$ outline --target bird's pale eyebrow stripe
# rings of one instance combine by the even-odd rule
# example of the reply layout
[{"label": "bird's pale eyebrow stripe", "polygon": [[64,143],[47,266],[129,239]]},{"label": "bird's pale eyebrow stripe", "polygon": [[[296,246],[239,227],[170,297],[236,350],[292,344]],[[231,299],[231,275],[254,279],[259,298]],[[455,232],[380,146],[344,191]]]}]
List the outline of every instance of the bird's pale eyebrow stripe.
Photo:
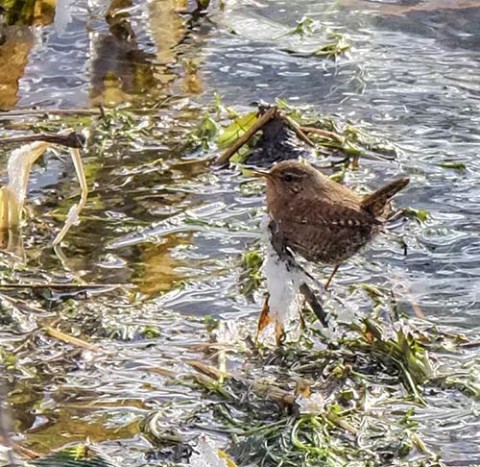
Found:
[{"label": "bird's pale eyebrow stripe", "polygon": [[297,173],[291,172],[284,172],[286,173],[282,174],[283,177],[290,176],[290,177],[298,179],[302,177],[304,174]]}]

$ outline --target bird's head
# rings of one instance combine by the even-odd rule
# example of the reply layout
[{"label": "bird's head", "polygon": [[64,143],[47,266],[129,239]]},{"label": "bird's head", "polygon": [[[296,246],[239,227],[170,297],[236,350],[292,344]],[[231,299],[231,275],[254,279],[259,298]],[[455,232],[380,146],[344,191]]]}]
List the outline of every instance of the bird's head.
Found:
[{"label": "bird's head", "polygon": [[296,161],[285,161],[275,164],[269,172],[261,171],[252,171],[254,175],[265,177],[267,185],[267,196],[275,196],[288,202],[288,199],[301,195],[308,195],[310,192],[319,194],[324,184],[326,178],[316,169],[308,164]]}]

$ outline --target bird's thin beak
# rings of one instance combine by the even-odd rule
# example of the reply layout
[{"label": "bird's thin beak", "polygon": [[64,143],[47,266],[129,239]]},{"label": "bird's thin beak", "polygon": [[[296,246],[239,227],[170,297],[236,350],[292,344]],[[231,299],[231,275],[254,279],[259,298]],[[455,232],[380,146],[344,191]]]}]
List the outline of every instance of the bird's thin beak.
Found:
[{"label": "bird's thin beak", "polygon": [[271,178],[271,176],[269,172],[265,171],[249,169],[249,174],[255,177],[270,178]]}]

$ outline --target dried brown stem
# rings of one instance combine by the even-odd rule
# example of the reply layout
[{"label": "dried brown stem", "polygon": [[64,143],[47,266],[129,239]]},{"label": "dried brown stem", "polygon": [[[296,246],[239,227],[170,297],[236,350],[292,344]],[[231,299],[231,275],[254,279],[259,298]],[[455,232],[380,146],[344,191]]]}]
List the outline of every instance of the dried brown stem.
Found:
[{"label": "dried brown stem", "polygon": [[72,148],[82,148],[85,141],[85,138],[81,135],[75,132],[71,132],[67,134],[42,133],[33,135],[19,136],[0,138],[0,144],[22,144],[40,141],[64,146]]},{"label": "dried brown stem", "polygon": [[10,284],[0,284],[0,289],[46,289],[69,290],[84,290],[93,289],[112,288],[116,288],[124,286],[124,284],[70,284],[56,283],[34,284],[24,284],[12,283]]},{"label": "dried brown stem", "polygon": [[302,127],[295,123],[292,119],[287,116],[283,118],[285,119],[285,120],[288,124],[294,131],[299,139],[304,142],[308,145],[312,147],[316,146],[314,144],[308,137],[305,133]]},{"label": "dried brown stem", "polygon": [[264,114],[259,117],[252,127],[236,140],[234,144],[225,150],[225,152],[215,161],[215,165],[220,166],[225,166],[233,155],[245,144],[267,123],[277,114],[278,108],[274,106],[268,109]]},{"label": "dried brown stem", "polygon": [[342,141],[342,137],[339,135],[333,132],[315,127],[301,126],[300,129],[303,133],[313,133],[326,138],[338,141]]},{"label": "dried brown stem", "polygon": [[91,351],[96,352],[100,351],[100,348],[92,344],[82,340],[70,335],[64,333],[50,326],[44,328],[47,335],[53,338],[72,345]]},{"label": "dried brown stem", "polygon": [[459,344],[459,347],[466,349],[471,349],[480,347],[480,341],[471,341],[473,342],[468,342]]},{"label": "dried brown stem", "polygon": [[101,109],[93,109],[26,109],[14,110],[5,112],[1,112],[0,119],[13,118],[18,117],[22,117],[28,115],[79,115],[79,116],[83,115],[88,116],[93,115],[97,115],[101,114]]},{"label": "dried brown stem", "polygon": [[25,458],[32,459],[36,459],[40,457],[40,454],[34,451],[24,447],[12,441],[11,444],[13,451]]},{"label": "dried brown stem", "polygon": [[292,405],[295,403],[296,397],[294,393],[286,391],[273,385],[269,385],[268,383],[260,382],[253,382],[250,387],[254,390],[253,391],[259,395],[263,395],[269,399],[274,401],[280,403],[287,405]]},{"label": "dried brown stem", "polygon": [[185,362],[197,371],[205,375],[214,380],[222,380],[227,377],[230,379],[231,375],[212,366],[204,363],[197,360],[188,360]]}]

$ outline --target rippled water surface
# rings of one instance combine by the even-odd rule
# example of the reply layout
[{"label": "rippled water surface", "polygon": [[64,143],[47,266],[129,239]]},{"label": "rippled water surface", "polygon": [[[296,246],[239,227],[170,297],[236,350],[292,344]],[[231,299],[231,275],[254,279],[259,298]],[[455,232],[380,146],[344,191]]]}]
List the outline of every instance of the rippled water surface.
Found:
[{"label": "rippled water surface", "polygon": [[[16,406],[17,428],[39,452],[85,437],[68,435],[70,417],[87,426],[85,406],[96,405],[94,430],[90,411],[86,433],[95,441],[104,442],[106,452],[119,457],[121,449],[114,440],[124,440],[132,453],[126,465],[143,465],[148,444],[137,432],[141,418],[174,397],[146,368],[169,367],[169,361],[183,354],[189,343],[200,341],[195,319],[188,325],[171,312],[192,316],[212,315],[228,318],[255,315],[261,306],[260,295],[254,303],[238,294],[239,261],[243,251],[258,240],[262,194],[234,170],[212,171],[208,165],[209,151],[186,152],[181,144],[207,111],[217,91],[225,104],[245,112],[254,101],[284,99],[294,105],[348,118],[398,145],[400,154],[395,161],[366,160],[345,179],[349,185],[376,187],[388,178],[407,173],[411,178],[410,188],[398,197],[398,205],[429,211],[427,223],[407,223],[375,240],[365,254],[344,264],[336,279],[340,288],[359,280],[392,285],[406,284],[430,322],[452,326],[475,336],[479,324],[480,300],[480,137],[480,5],[475,1],[434,0],[416,1],[225,1],[222,6],[212,4],[207,14],[191,15],[193,4],[181,1],[120,2],[57,0],[56,13],[45,8],[34,26],[6,26],[0,53],[0,121],[3,134],[19,134],[31,123],[44,122],[46,127],[60,118],[25,112],[34,109],[52,110],[91,109],[129,104],[135,115],[145,115],[147,132],[136,131],[128,142],[119,133],[118,144],[84,156],[86,175],[92,190],[81,224],[72,228],[60,250],[54,251],[49,245],[54,235],[40,223],[29,223],[24,230],[25,262],[34,277],[69,278],[90,283],[126,285],[122,291],[99,294],[102,325],[127,334],[150,324],[160,326],[159,352],[149,352],[147,342],[107,341],[112,357],[75,367],[73,355],[62,356],[73,366],[68,378],[46,377],[49,387],[28,387],[23,403]],[[436,413],[419,413],[432,446],[450,460],[480,463],[478,406],[469,399],[452,400],[434,394]],[[69,157],[51,152],[33,170],[28,197],[33,216],[58,231],[67,208],[76,201],[77,187]],[[314,39],[300,39],[288,33],[304,15],[347,33],[352,47],[348,55],[327,61],[304,53],[288,54],[285,49],[313,50]],[[142,312],[137,314],[129,304],[132,293],[146,302]],[[56,406],[55,416],[36,416],[33,407]],[[191,327],[191,337],[175,337],[179,325]],[[464,170],[441,166],[447,162],[464,163]],[[122,399],[113,416],[105,411]],[[7,148],[3,149],[2,169],[6,167]],[[5,340],[16,338],[4,331]],[[471,354],[472,367],[479,357]],[[402,241],[409,246],[405,257]],[[162,352],[169,345],[170,357]]]}]

